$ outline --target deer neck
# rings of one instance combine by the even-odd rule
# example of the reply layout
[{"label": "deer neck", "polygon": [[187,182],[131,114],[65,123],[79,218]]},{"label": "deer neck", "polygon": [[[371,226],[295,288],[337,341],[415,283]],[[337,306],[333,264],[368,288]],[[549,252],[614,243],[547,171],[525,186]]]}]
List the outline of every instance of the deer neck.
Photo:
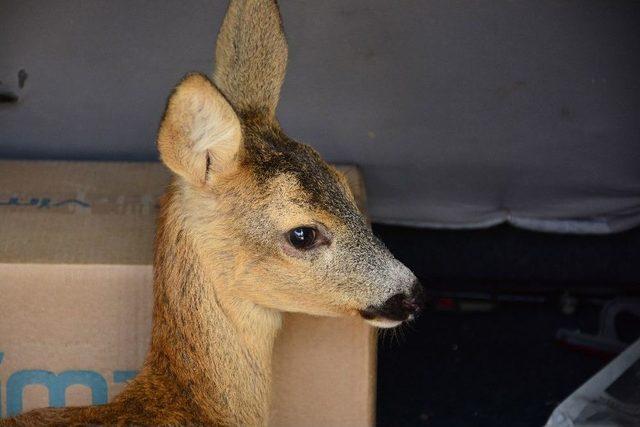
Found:
[{"label": "deer neck", "polygon": [[166,376],[188,395],[201,417],[220,425],[261,425],[266,423],[268,414],[273,343],[281,322],[280,313],[258,306],[236,297],[232,293],[233,268],[229,254],[210,252],[217,242],[208,241],[208,260],[202,260],[203,252],[199,250],[198,234],[190,227],[188,217],[182,214],[185,206],[176,191],[170,191],[164,201],[158,227],[154,268],[154,293],[155,300],[151,349],[147,364],[152,370]]}]

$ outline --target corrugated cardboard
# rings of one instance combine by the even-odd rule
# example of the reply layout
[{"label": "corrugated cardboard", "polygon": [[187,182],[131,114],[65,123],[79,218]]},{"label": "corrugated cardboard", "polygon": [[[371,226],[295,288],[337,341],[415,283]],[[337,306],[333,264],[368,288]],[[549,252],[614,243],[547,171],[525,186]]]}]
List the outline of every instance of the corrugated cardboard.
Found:
[{"label": "corrugated cardboard", "polygon": [[[153,163],[51,162],[0,161],[0,417],[41,406],[102,403],[116,395],[141,365],[147,351],[151,322],[152,270],[151,265],[157,199],[170,177],[162,165]],[[375,377],[375,338],[371,329],[358,319],[332,319],[288,314],[275,348],[273,406],[270,424],[276,426],[370,426],[374,423]],[[364,204],[364,186],[356,168],[345,168],[358,199]]]}]

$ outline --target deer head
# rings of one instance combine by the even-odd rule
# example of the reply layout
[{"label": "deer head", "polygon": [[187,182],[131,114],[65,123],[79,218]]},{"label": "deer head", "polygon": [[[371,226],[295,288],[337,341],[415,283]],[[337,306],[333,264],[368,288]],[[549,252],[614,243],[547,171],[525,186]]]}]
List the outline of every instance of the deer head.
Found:
[{"label": "deer head", "polygon": [[201,74],[188,74],[177,86],[169,99],[159,132],[158,145],[162,160],[174,173],[185,230],[197,241],[199,258],[210,266],[210,274],[225,277],[217,291],[231,297],[240,306],[323,315],[358,314],[378,327],[393,327],[414,316],[420,308],[422,291],[414,274],[396,259],[373,234],[364,216],[358,209],[344,177],[324,161],[315,150],[286,136],[279,125],[275,113],[287,63],[287,48],[277,4],[270,0],[231,1],[218,38],[213,81]]}]

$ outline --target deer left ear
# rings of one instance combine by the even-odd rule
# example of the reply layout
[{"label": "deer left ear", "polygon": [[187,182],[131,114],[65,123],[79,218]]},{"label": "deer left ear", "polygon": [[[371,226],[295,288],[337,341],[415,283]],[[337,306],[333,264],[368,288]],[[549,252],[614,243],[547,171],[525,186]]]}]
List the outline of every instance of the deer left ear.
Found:
[{"label": "deer left ear", "polygon": [[173,92],[168,101],[158,134],[157,143],[162,161],[175,173],[183,177],[196,186],[204,186],[209,176],[223,171],[234,165],[237,159],[242,137],[240,122],[232,107],[209,79],[202,74],[190,74],[185,77]]}]

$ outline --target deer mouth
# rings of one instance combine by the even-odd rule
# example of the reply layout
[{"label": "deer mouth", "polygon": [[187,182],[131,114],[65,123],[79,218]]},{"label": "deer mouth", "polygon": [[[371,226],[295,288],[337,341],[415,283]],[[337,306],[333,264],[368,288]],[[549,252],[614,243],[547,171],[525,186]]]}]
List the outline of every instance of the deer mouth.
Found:
[{"label": "deer mouth", "polygon": [[393,320],[381,318],[376,318],[374,319],[365,319],[366,322],[373,326],[377,328],[384,329],[389,329],[394,328],[398,326],[404,322],[404,321]]},{"label": "deer mouth", "polygon": [[398,326],[404,322],[412,320],[415,318],[415,314],[407,312],[391,312],[385,309],[384,305],[380,307],[376,307],[370,306],[363,310],[360,310],[361,317],[368,323],[375,327],[382,328],[393,328]]},{"label": "deer mouth", "polygon": [[380,328],[392,328],[397,326],[406,321],[411,321],[422,311],[425,302],[424,293],[420,284],[416,280],[410,294],[398,293],[387,299],[382,305],[376,306],[370,306],[360,311],[360,315],[371,325]]}]

